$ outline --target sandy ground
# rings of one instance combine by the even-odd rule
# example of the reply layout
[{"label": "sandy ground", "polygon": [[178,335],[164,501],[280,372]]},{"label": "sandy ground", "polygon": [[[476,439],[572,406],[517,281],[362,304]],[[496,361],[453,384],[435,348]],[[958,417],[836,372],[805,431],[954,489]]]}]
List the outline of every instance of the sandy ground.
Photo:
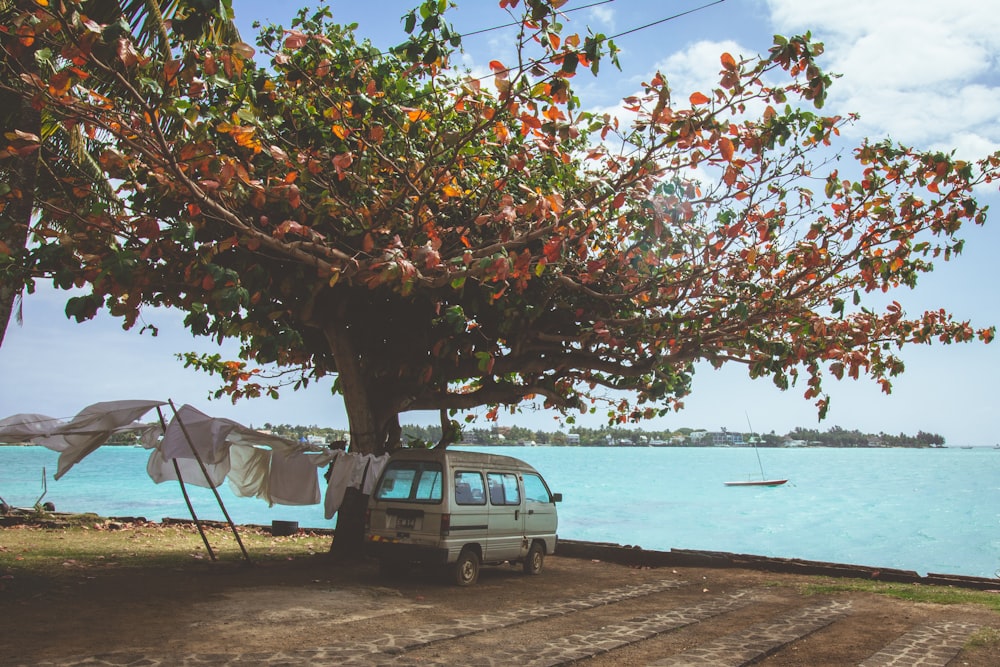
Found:
[{"label": "sandy ground", "polygon": [[871,593],[813,592],[809,585],[837,580],[732,568],[656,568],[623,566],[598,560],[549,556],[542,574],[532,577],[511,566],[483,567],[478,584],[464,589],[448,584],[438,572],[416,572],[402,578],[384,579],[374,563],[337,564],[327,554],[255,565],[194,561],[178,569],[74,567],[46,577],[7,577],[0,592],[0,665],[36,664],[110,653],[156,656],[160,664],[170,664],[184,655],[292,652],[402,635],[440,624],[447,626],[485,614],[528,609],[642,585],[671,582],[671,586],[655,593],[415,648],[405,654],[416,663],[481,664],[495,651],[513,646],[540,646],[627,620],[673,609],[685,609],[724,595],[746,590],[752,604],[582,661],[587,665],[646,664],[825,599],[849,602],[850,612],[830,625],[783,648],[758,664],[770,665],[857,665],[912,629],[943,622],[969,623],[986,629],[949,664],[985,667],[1000,664],[1000,614],[980,605],[944,605],[908,602]]}]

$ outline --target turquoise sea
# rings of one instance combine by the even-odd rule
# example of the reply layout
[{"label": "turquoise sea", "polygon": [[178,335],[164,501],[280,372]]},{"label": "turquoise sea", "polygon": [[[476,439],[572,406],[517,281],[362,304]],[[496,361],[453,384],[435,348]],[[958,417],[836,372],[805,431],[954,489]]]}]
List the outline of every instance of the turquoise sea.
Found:
[{"label": "turquoise sea", "polygon": [[[1000,450],[984,447],[968,449],[760,449],[760,455],[767,477],[789,478],[787,485],[773,488],[724,486],[724,482],[747,479],[761,472],[752,448],[568,448],[539,446],[492,448],[488,451],[521,457],[540,470],[553,490],[562,493],[559,533],[561,538],[637,545],[647,549],[696,549],[803,559],[948,574],[993,577],[1000,571]],[[54,503],[57,511],[98,513],[107,516],[142,516],[152,520],[189,516],[177,483],[154,484],[145,473],[148,451],[130,447],[102,447],[78,464],[59,481],[52,480],[58,454],[42,447],[0,447],[0,496],[10,505],[30,508],[43,492],[42,468],[48,473],[45,501]],[[303,507],[269,506],[262,500],[234,497],[225,484],[219,489],[232,519],[237,523],[269,525],[272,520],[298,521],[301,527],[330,528],[335,523],[324,518],[322,505]],[[224,519],[210,490],[187,486],[200,519]]]}]

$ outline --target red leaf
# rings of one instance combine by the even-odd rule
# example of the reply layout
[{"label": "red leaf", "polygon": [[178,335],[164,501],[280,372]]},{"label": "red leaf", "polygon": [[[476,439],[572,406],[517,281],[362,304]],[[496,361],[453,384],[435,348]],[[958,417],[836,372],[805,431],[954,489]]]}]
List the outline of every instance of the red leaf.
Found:
[{"label": "red leaf", "polygon": [[284,48],[292,50],[295,50],[300,48],[306,44],[308,40],[307,36],[301,32],[296,30],[292,30],[290,31],[286,31],[287,36],[284,43]]}]

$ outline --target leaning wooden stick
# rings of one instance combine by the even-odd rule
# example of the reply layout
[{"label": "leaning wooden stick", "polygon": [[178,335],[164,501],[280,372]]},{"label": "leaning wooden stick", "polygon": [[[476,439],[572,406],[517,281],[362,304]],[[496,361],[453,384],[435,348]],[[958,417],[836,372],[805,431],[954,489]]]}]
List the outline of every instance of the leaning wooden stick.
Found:
[{"label": "leaning wooden stick", "polygon": [[186,427],[178,414],[172,399],[168,399],[169,404],[174,413],[174,417],[177,421],[187,442],[205,477],[206,481],[214,494],[224,515],[247,562],[252,564],[252,561],[244,545],[236,527],[229,515],[222,499],[210,477],[208,471],[189,434]]}]

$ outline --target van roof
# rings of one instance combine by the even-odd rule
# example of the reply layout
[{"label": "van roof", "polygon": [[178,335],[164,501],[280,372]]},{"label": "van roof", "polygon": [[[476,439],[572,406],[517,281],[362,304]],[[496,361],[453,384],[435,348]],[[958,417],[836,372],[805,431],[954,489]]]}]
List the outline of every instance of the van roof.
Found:
[{"label": "van roof", "polygon": [[501,467],[537,473],[537,470],[527,463],[514,457],[489,453],[443,449],[404,448],[393,453],[390,460],[433,460],[447,463],[451,467],[463,465],[492,466]]}]

